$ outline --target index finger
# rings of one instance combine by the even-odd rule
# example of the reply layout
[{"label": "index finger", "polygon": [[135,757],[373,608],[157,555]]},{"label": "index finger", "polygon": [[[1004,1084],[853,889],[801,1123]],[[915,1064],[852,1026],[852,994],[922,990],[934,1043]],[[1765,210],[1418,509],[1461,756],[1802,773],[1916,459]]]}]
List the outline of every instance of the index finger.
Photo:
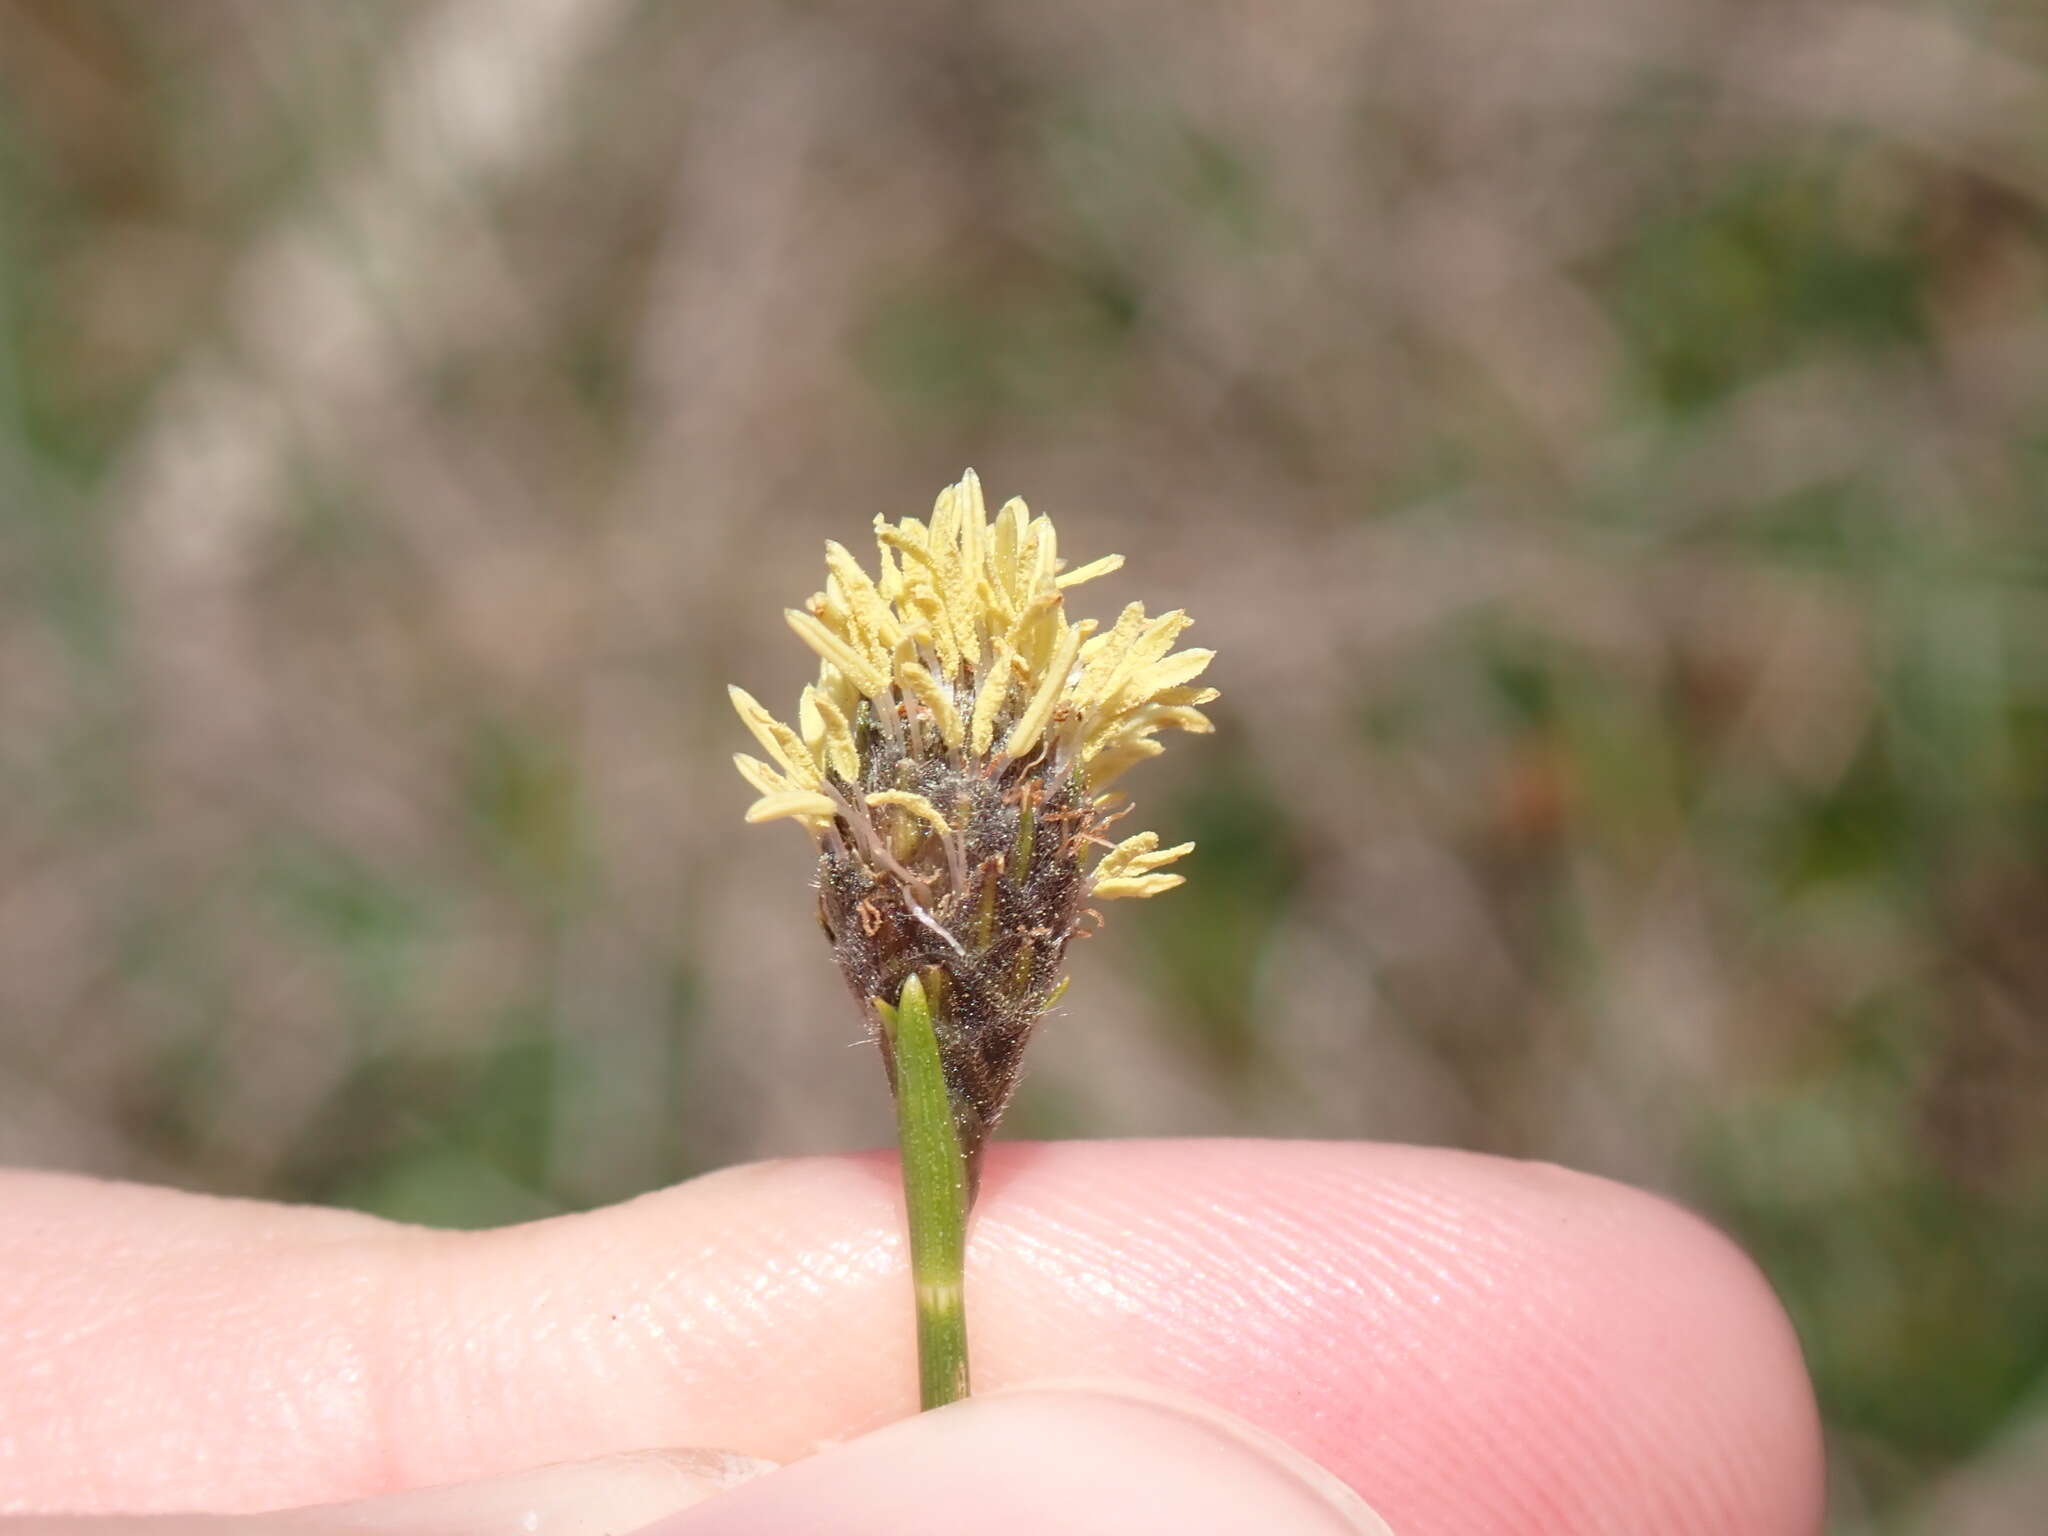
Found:
[{"label": "index finger", "polygon": [[[434,1234],[351,1217],[20,1175],[0,1245],[0,1339],[22,1384],[0,1403],[0,1476],[28,1508],[263,1507],[343,1498],[646,1446],[716,1446],[785,1461],[913,1410],[913,1347],[893,1157],[875,1156],[748,1165],[604,1211],[485,1234]],[[1754,1268],[1709,1226],[1653,1198],[1583,1175],[1455,1153],[1369,1145],[1201,1141],[998,1146],[992,1155],[969,1255],[969,1304],[977,1387],[1070,1376],[1129,1376],[1199,1395],[1276,1433],[1359,1488],[1402,1533],[1621,1530],[1768,1536],[1817,1528],[1820,1475],[1814,1412],[1790,1327]]]}]

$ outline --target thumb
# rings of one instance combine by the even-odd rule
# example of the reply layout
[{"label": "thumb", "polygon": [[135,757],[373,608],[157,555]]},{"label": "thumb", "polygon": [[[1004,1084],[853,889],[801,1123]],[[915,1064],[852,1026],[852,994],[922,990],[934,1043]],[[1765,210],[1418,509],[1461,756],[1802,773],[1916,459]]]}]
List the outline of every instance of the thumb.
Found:
[{"label": "thumb", "polygon": [[1056,1385],[982,1396],[904,1421],[740,1485],[731,1492],[646,1528],[639,1536],[781,1536],[794,1531],[832,1531],[837,1536],[1038,1536],[1053,1530],[1068,1536],[1184,1536],[1191,1532],[1256,1532],[1266,1536],[1393,1536],[1390,1528],[1338,1479],[1275,1438],[1202,1403],[1119,1383]]}]

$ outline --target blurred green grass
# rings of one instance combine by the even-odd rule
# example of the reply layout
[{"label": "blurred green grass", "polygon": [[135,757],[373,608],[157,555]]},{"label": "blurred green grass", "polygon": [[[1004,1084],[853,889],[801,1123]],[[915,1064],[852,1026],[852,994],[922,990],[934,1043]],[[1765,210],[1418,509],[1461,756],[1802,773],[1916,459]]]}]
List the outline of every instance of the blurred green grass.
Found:
[{"label": "blurred green grass", "polygon": [[8,1157],[471,1225],[579,1207],[739,1158],[882,1136],[873,1071],[810,926],[801,849],[739,829],[724,680],[771,695],[802,669],[774,614],[818,581],[817,544],[914,505],[965,464],[1057,511],[1078,556],[1122,547],[1147,598],[1190,607],[1222,652],[1220,727],[1139,785],[1154,825],[1201,845],[1189,885],[1092,944],[1014,1119],[1019,1134],[1226,1131],[1405,1136],[1591,1166],[1700,1204],[1755,1252],[1798,1321],[1830,1421],[1840,1530],[1920,1530],[1950,1492],[2010,1476],[2000,1450],[2040,1423],[2048,1380],[2048,683],[2048,39],[2024,8],[1801,8],[1572,6],[1548,43],[1507,56],[1458,8],[1305,6],[1270,24],[1213,15],[1162,44],[1147,19],[941,6],[861,21],[790,8],[0,5],[0,790],[0,1087]]}]

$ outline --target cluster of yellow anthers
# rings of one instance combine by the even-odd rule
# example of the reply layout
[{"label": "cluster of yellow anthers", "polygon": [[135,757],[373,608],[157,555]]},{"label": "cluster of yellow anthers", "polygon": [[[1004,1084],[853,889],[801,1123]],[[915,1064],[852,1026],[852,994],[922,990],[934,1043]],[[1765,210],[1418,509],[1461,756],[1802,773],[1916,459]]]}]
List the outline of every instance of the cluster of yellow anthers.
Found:
[{"label": "cluster of yellow anthers", "polygon": [[[1106,633],[1092,620],[1068,621],[1065,592],[1123,564],[1115,554],[1066,571],[1051,522],[1014,498],[990,521],[978,479],[971,470],[938,497],[929,522],[876,520],[880,574],[872,579],[845,547],[827,542],[827,586],[786,619],[821,660],[818,682],[803,689],[794,731],[738,687],[731,690],[739,714],[773,762],[738,754],[735,764],[760,795],[747,820],[797,819],[827,848],[840,843],[840,829],[866,823],[865,809],[891,807],[919,819],[950,843],[948,813],[908,783],[876,782],[876,765],[944,760],[954,772],[999,781],[1022,772],[1045,786],[1074,782],[1095,809],[1108,803],[1107,787],[1129,767],[1160,752],[1160,729],[1211,730],[1200,708],[1216,691],[1192,686],[1212,658],[1207,649],[1172,650],[1190,620],[1179,610],[1148,619],[1142,604],[1130,604]],[[1109,846],[1093,870],[1087,892],[1097,899],[1151,896],[1182,882],[1160,868],[1189,851],[1193,844],[1164,848],[1148,831]]]}]

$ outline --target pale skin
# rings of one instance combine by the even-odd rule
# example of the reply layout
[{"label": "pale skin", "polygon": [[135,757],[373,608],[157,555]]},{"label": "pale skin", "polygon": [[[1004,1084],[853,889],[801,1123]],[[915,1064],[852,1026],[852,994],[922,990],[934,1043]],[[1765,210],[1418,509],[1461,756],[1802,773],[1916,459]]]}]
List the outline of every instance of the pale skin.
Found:
[{"label": "pale skin", "polygon": [[1752,1264],[1708,1225],[1650,1196],[1579,1174],[1462,1154],[1359,1144],[1190,1141],[993,1146],[974,1225],[968,1270],[976,1401],[910,1421],[916,1377],[893,1156],[882,1154],[741,1166],[607,1210],[484,1234],[428,1233],[342,1212],[228,1201],[33,1172],[0,1175],[0,1504],[0,1536],[107,1530],[53,1513],[251,1512],[381,1502],[215,1525],[189,1516],[121,1531],[666,1532],[977,1532],[1396,1531],[1406,1536],[1635,1531],[1666,1536],[1808,1536],[1820,1528],[1822,1472],[1815,1410],[1790,1325]]}]

